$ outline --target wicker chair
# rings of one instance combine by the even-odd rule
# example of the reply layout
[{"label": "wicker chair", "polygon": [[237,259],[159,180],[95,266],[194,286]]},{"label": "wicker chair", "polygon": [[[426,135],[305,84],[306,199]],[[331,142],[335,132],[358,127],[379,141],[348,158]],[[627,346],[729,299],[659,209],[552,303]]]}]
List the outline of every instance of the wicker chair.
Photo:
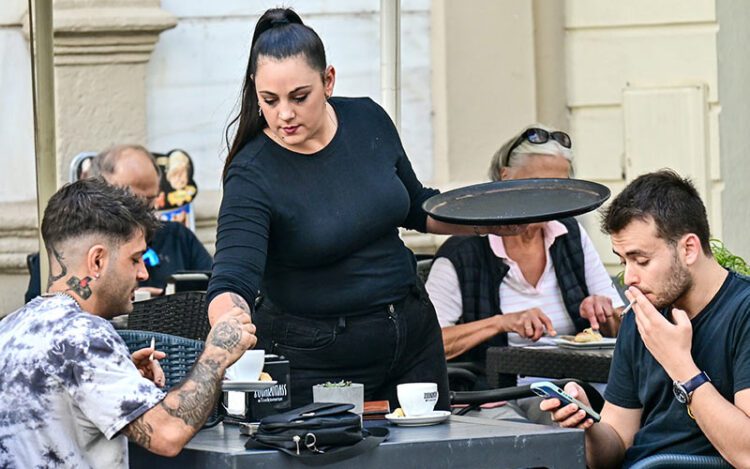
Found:
[{"label": "wicker chair", "polygon": [[156,332],[150,332],[139,330],[118,330],[119,335],[123,338],[131,353],[137,350],[150,347],[150,342],[154,337],[156,350],[165,352],[167,356],[159,362],[165,374],[166,380],[166,388],[168,389],[180,383],[190,371],[198,357],[203,352],[204,342]]},{"label": "wicker chair", "polygon": [[133,309],[128,318],[128,329],[134,330],[160,332],[186,338],[204,341],[210,330],[210,326],[208,318],[205,292],[181,292],[170,295],[162,296],[143,301],[134,302]]},{"label": "wicker chair", "polygon": [[[204,342],[162,333],[137,330],[117,330],[118,334],[122,337],[130,352],[149,347],[153,337],[155,344],[155,348],[166,353],[166,357],[158,361],[164,372],[166,380],[165,388],[170,389],[183,381],[204,349]],[[206,428],[214,426],[223,420],[223,412],[221,412],[219,402],[203,427]]]}]

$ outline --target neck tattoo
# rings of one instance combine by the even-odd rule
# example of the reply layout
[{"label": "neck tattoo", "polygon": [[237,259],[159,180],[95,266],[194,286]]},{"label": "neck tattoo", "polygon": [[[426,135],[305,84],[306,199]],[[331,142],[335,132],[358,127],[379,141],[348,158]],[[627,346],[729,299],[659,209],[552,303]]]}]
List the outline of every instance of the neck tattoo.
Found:
[{"label": "neck tattoo", "polygon": [[79,279],[75,276],[71,276],[66,283],[69,287],[67,291],[71,290],[77,294],[80,297],[85,300],[91,296],[92,292],[90,286],[90,282],[94,279],[89,276],[84,277],[83,279]]},{"label": "neck tattoo", "polygon": [[77,299],[70,292],[74,292],[81,300],[86,300],[91,297],[92,291],[89,284],[99,276],[98,275],[94,278],[87,276],[82,279],[72,275],[65,284],[70,287],[63,291],[48,292],[42,295],[45,297],[62,296],[63,295],[69,297],[81,308],[81,306]]}]

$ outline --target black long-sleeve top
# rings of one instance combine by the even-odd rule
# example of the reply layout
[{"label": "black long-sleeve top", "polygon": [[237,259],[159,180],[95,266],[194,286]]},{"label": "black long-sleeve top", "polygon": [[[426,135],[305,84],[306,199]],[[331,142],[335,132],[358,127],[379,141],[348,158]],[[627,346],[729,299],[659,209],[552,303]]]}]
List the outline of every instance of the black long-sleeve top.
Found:
[{"label": "black long-sleeve top", "polygon": [[339,125],[332,142],[315,154],[301,154],[285,149],[263,133],[255,137],[235,156],[228,169],[219,217],[213,273],[208,290],[208,301],[223,292],[238,292],[251,306],[259,289],[286,313],[302,316],[328,317],[355,314],[369,308],[394,302],[403,297],[414,282],[415,258],[398,236],[398,226],[425,232],[426,216],[421,204],[438,191],[423,186],[416,177],[392,121],[382,108],[368,98],[331,98]]}]

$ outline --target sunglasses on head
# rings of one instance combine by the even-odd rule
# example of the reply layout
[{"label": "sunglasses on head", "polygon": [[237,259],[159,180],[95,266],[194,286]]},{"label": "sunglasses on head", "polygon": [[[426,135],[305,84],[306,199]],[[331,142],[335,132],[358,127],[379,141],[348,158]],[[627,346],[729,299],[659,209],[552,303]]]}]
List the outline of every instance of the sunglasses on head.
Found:
[{"label": "sunglasses on head", "polygon": [[534,144],[542,144],[546,143],[551,139],[555,141],[565,148],[571,149],[572,144],[571,139],[567,133],[560,131],[549,132],[543,129],[537,128],[529,128],[521,134],[511,146],[508,152],[507,152],[503,166],[507,166],[511,153],[525,141]]}]

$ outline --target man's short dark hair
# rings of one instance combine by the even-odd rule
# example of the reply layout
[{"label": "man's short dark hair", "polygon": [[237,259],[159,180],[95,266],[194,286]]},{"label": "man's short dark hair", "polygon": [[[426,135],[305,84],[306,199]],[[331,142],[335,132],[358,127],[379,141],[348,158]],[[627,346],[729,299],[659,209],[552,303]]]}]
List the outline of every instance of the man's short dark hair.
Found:
[{"label": "man's short dark hair", "polygon": [[153,209],[146,200],[133,195],[129,189],[112,186],[101,178],[87,178],[65,185],[51,197],[45,210],[41,226],[42,236],[48,251],[61,243],[71,239],[92,234],[98,234],[114,245],[119,245],[132,239],[140,229],[149,241],[158,227],[158,220],[154,217]]},{"label": "man's short dark hair", "polygon": [[693,183],[687,178],[682,178],[674,171],[666,169],[640,176],[634,180],[620,193],[603,213],[601,226],[603,233],[610,234],[619,232],[634,220],[647,221],[650,217],[655,222],[658,236],[672,245],[676,244],[683,235],[693,232],[699,239],[705,255],[711,256],[710,239],[710,230],[705,207]]}]

